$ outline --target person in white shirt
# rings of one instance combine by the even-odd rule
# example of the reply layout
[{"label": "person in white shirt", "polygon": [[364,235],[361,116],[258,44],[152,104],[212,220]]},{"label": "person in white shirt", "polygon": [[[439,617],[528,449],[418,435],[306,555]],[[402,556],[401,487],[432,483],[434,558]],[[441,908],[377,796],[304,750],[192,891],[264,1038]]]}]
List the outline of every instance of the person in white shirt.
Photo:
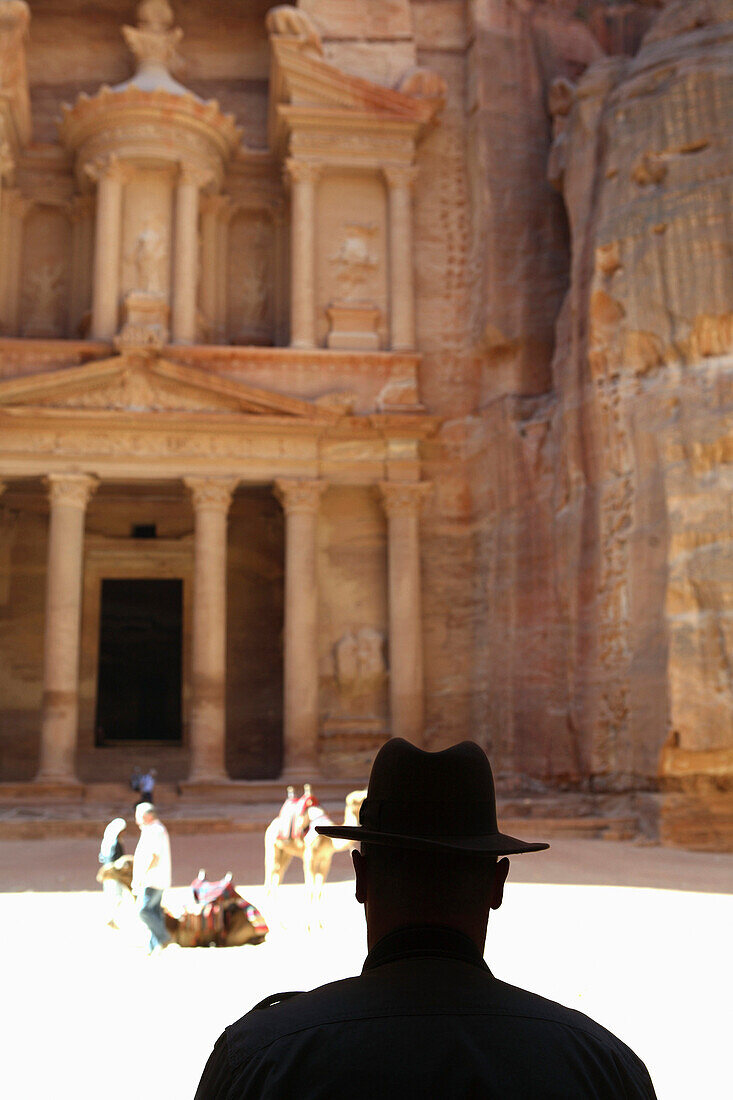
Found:
[{"label": "person in white shirt", "polygon": [[162,907],[163,891],[171,885],[171,858],[168,832],[158,817],[154,806],[147,801],[136,806],[135,819],[141,833],[134,855],[132,890],[137,899],[139,916],[150,932],[149,954],[162,950],[171,939],[166,927]]}]

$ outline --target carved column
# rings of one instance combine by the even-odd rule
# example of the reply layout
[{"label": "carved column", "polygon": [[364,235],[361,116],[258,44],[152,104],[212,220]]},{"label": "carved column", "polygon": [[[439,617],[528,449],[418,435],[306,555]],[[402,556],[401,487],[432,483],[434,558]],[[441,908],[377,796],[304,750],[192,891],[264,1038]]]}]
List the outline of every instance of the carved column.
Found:
[{"label": "carved column", "polygon": [[312,348],[316,346],[315,302],[315,205],[316,185],[321,169],[319,165],[312,162],[290,159],[285,164],[291,183],[291,347]]},{"label": "carved column", "polygon": [[71,339],[79,335],[80,325],[89,304],[89,283],[92,204],[89,196],[75,196],[70,205],[70,214],[72,225],[72,248],[68,334]]},{"label": "carved column", "polygon": [[43,706],[38,781],[76,782],[74,762],[77,741],[79,652],[85,511],[88,500],[97,483],[94,477],[83,474],[50,474],[47,480],[50,504],[45,620]]},{"label": "carved column", "polygon": [[89,174],[97,180],[97,197],[93,275],[91,336],[95,339],[111,340],[117,331],[119,311],[121,223],[124,174],[124,167],[113,156],[88,167]]},{"label": "carved column", "polygon": [[208,178],[198,171],[183,169],[177,182],[175,208],[175,250],[173,283],[172,338],[175,343],[190,344],[196,341],[197,301],[199,190]]},{"label": "carved column", "polygon": [[424,729],[424,697],[420,567],[419,519],[421,504],[431,489],[430,483],[422,482],[415,483],[381,482],[380,487],[383,503],[388,519],[388,563],[390,683],[391,728],[393,736],[401,736],[419,745],[422,741]]},{"label": "carved column", "polygon": [[9,268],[7,250],[7,244],[9,237],[9,185],[12,179],[15,167],[9,143],[0,137],[0,242],[5,242],[4,247],[0,248],[0,334],[9,330],[7,323],[7,307],[6,302],[9,279]]},{"label": "carved column", "polygon": [[225,762],[226,712],[226,606],[227,515],[237,479],[189,477],[183,480],[192,493],[195,517],[192,651],[193,698],[190,731],[190,781],[220,781],[226,779]]},{"label": "carved column", "polygon": [[207,196],[202,208],[201,301],[201,308],[209,327],[209,341],[215,343],[221,340],[218,299],[219,293],[219,220],[223,195]]},{"label": "carved column", "polygon": [[0,276],[0,331],[10,335],[17,335],[19,327],[19,312],[23,249],[24,225],[26,214],[33,204],[31,200],[25,199],[18,188],[8,188],[3,191],[0,224],[0,268],[2,272]]},{"label": "carved column", "polygon": [[389,196],[389,248],[390,270],[391,334],[391,350],[414,350],[415,344],[414,286],[412,224],[412,189],[416,176],[416,168],[407,166],[386,166],[384,170]]},{"label": "carved column", "polygon": [[229,244],[229,224],[233,211],[233,206],[229,197],[223,195],[217,196],[216,209],[217,213],[216,232],[216,269],[215,273],[216,293],[215,327],[216,339],[219,344],[226,344],[228,337],[228,266]]},{"label": "carved column", "polygon": [[282,203],[278,203],[273,207],[272,215],[274,238],[274,294],[275,340],[276,346],[284,346],[287,339],[287,237],[285,215]]},{"label": "carved column", "polygon": [[322,480],[278,479],[275,483],[275,493],[285,512],[286,524],[284,692],[284,764],[286,773],[312,773],[317,769],[318,729],[318,597],[316,561],[316,543],[319,501],[327,483]]}]

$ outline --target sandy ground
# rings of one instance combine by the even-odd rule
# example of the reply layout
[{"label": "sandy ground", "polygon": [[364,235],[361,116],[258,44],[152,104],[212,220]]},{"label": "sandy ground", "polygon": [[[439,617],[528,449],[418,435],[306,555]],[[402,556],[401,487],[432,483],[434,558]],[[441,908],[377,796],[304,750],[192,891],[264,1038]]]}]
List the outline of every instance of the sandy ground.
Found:
[{"label": "sandy ground", "polygon": [[[261,908],[273,929],[265,945],[225,950],[168,948],[160,957],[146,958],[135,917],[128,913],[122,933],[106,929],[102,896],[93,882],[97,845],[87,840],[5,841],[0,850],[0,934],[4,946],[5,1010],[2,1091],[8,1096],[128,1099],[134,1089],[167,1100],[191,1098],[209,1051],[223,1027],[273,990],[309,988],[359,971],[366,950],[362,911],[354,900],[347,856],[337,856],[321,912],[323,927],[309,933],[297,873],[290,875],[274,912],[263,895],[261,839],[240,835],[173,838],[175,883],[170,905],[183,902],[186,882],[204,865],[213,877],[231,868],[245,896]],[[485,956],[496,975],[588,1013],[628,1042],[648,1064],[660,1100],[730,1097],[730,990],[732,986],[733,857],[679,852],[618,843],[568,840],[555,842],[549,853],[514,859],[503,908],[492,917]]]}]

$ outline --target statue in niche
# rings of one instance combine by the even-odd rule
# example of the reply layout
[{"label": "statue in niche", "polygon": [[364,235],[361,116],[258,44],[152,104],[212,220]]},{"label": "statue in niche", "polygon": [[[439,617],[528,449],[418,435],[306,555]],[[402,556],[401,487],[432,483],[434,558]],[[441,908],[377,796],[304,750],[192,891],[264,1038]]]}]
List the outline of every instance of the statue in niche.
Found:
[{"label": "statue in niche", "polygon": [[386,667],[383,654],[384,644],[383,634],[371,627],[363,627],[355,631],[348,630],[336,644],[335,655],[336,677],[340,694],[344,696],[362,696],[374,692],[382,682],[386,674]]},{"label": "statue in niche", "polygon": [[250,320],[254,322],[261,322],[266,320],[268,303],[268,268],[267,259],[262,251],[255,251],[252,256],[248,265],[247,271],[242,281],[243,289]]},{"label": "statue in niche", "polygon": [[61,264],[46,263],[41,265],[28,276],[28,296],[30,300],[30,312],[23,331],[28,335],[43,336],[58,336],[58,311],[62,286],[63,269]]},{"label": "statue in niche", "polygon": [[342,299],[349,300],[360,297],[370,273],[378,267],[378,257],[371,249],[371,242],[377,231],[377,226],[373,224],[347,223],[344,227],[344,236],[337,252],[329,258],[337,268],[339,277],[339,291]]},{"label": "statue in niche", "polygon": [[145,294],[161,295],[162,291],[161,280],[161,262],[166,258],[166,249],[160,233],[157,227],[150,223],[145,226],[136,239],[134,251],[134,259],[136,286],[136,290]]},{"label": "statue in niche", "polygon": [[270,336],[269,327],[271,319],[270,314],[271,269],[267,233],[260,228],[248,234],[242,248],[246,255],[241,274],[237,279],[236,306],[240,327],[232,329],[237,333],[236,339],[241,342],[266,340]]}]

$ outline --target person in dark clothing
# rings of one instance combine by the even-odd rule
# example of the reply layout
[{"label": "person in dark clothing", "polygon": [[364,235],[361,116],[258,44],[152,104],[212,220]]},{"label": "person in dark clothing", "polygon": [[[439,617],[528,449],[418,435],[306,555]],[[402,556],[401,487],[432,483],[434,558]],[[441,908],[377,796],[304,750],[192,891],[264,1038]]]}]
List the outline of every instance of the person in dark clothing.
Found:
[{"label": "person in dark clothing", "polygon": [[427,753],[396,737],[383,746],[375,759],[358,826],[317,826],[319,832],[360,842],[362,850],[353,852],[357,900],[365,906],[368,954],[360,976],[325,985],[307,993],[288,993],[271,996],[225,1030],[213,1049],[198,1086],[196,1100],[347,1098],[520,1098],[524,1100],[654,1100],[655,1092],[645,1065],[621,1040],[586,1016],[493,977],[483,958],[488,918],[501,905],[509,864],[506,855],[543,850],[548,844],[524,842],[498,831],[493,778],[487,757],[476,743],[464,742],[442,752]]}]

